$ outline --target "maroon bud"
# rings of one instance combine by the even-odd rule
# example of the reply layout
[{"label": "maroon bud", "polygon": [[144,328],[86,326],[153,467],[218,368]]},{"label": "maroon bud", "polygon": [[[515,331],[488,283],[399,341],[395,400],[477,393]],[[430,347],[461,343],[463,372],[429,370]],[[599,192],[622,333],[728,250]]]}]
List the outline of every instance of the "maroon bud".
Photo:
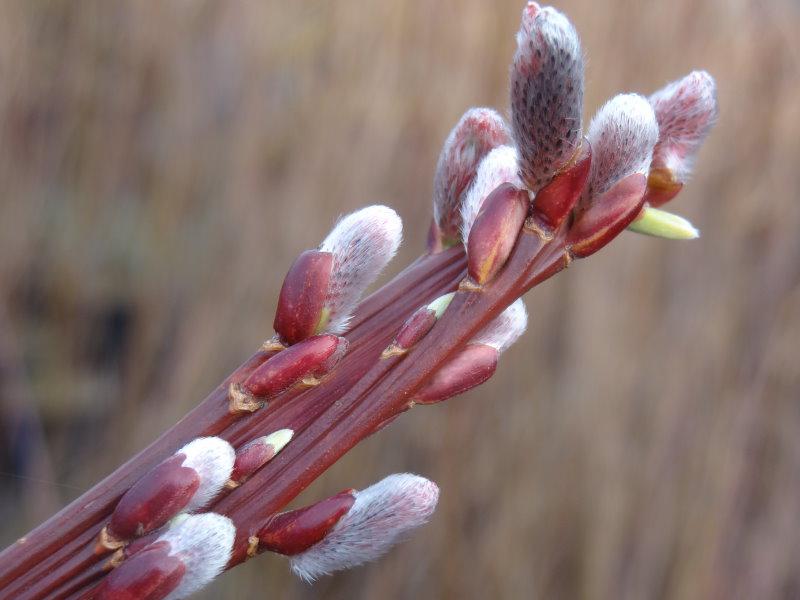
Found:
[{"label": "maroon bud", "polygon": [[319,332],[325,321],[325,301],[328,293],[333,263],[332,253],[315,250],[309,250],[302,253],[296,260],[286,275],[280,293],[274,323],[274,329],[287,344],[295,344]]},{"label": "maroon bud", "polygon": [[236,451],[236,457],[230,479],[226,486],[230,489],[237,487],[280,452],[292,438],[294,433],[292,429],[281,429],[267,436],[262,436],[244,445]]},{"label": "maroon bud", "polygon": [[330,334],[325,334],[312,337],[287,348],[269,359],[258,368],[241,384],[230,384],[230,412],[254,411],[263,405],[263,401],[271,399],[300,381],[316,384],[316,378],[324,376],[334,367],[347,350],[348,344],[347,339]]},{"label": "maroon bud", "polygon": [[503,267],[511,252],[527,215],[529,204],[528,192],[520,189],[511,184],[507,183],[499,186],[487,197],[470,231],[467,243],[468,273],[473,282],[482,285],[491,279]]},{"label": "maroon bud", "polygon": [[109,524],[101,533],[97,551],[118,549],[124,541],[149,533],[160,527],[181,512],[189,512],[206,505],[221,489],[230,476],[236,455],[229,443],[217,437],[204,437],[193,440],[185,445],[172,456],[155,467],[136,482],[122,497],[114,509]]},{"label": "maroon bud", "polygon": [[405,321],[392,343],[381,353],[381,360],[404,354],[427,334],[447,308],[454,297],[454,293],[449,293],[438,297],[427,305],[420,308]]},{"label": "maroon bud", "polygon": [[350,489],[307,507],[272,516],[258,532],[257,537],[259,541],[258,551],[266,550],[290,556],[302,552],[322,540],[330,530],[350,509],[355,501],[354,490]]},{"label": "maroon bud", "polygon": [[555,176],[553,180],[537,193],[533,205],[533,213],[526,223],[526,227],[535,231],[541,231],[543,235],[548,236],[552,235],[552,231],[557,228],[570,213],[578,201],[586,184],[590,170],[591,162],[591,146],[585,137],[571,164]]},{"label": "maroon bud", "polygon": [[414,394],[413,401],[418,404],[431,404],[446,400],[479,385],[489,379],[496,370],[499,352],[494,347],[483,344],[468,344],[465,348],[438,371]]},{"label": "maroon bud", "polygon": [[161,600],[178,587],[184,575],[186,568],[183,562],[178,558],[170,555],[170,544],[166,542],[156,542],[125,561],[107,575],[90,597],[96,600]]},{"label": "maroon bud", "polygon": [[109,526],[109,533],[119,539],[125,540],[142,535],[163,525],[189,503],[200,484],[200,477],[194,469],[182,465],[187,457],[182,454],[176,454],[157,466],[138,481],[126,492],[113,512]]},{"label": "maroon bud", "polygon": [[427,306],[424,306],[417,310],[403,325],[395,338],[394,343],[400,350],[408,350],[421,339],[426,335],[437,321],[437,316],[435,311]]},{"label": "maroon bud", "polygon": [[633,221],[642,209],[647,182],[645,175],[638,173],[634,173],[621,180],[577,215],[567,237],[567,243],[573,256],[579,258],[589,256],[603,247],[613,239]]}]

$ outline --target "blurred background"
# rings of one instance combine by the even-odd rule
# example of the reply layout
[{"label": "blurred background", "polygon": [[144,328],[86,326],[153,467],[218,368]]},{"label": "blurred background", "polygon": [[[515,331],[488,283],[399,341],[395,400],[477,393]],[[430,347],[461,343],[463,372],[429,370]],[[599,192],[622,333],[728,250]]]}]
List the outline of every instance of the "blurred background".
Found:
[{"label": "blurred background", "polygon": [[[405,242],[384,281],[421,252],[430,215],[431,179],[442,140],[464,110],[473,104],[507,108],[507,77],[522,1],[288,2],[138,2],[1,0],[0,13],[0,541],[5,546],[79,494],[183,415],[268,336],[281,279],[296,254],[319,243],[337,216],[368,203],[390,203],[405,220]],[[443,405],[416,409],[350,453],[298,500],[308,502],[351,486],[362,487],[395,471],[415,471],[440,483],[441,504],[431,523],[379,562],[308,585],[290,577],[285,560],[265,555],[224,576],[198,598],[800,598],[800,246],[800,8],[796,2],[731,0],[655,2],[572,0],[557,4],[577,24],[587,56],[586,120],[605,99],[621,90],[648,93],[698,67],[717,77],[722,117],[700,156],[694,179],[672,206],[703,230],[699,241],[678,244],[624,233],[612,246],[529,293],[530,331],[504,358],[491,383]]]}]

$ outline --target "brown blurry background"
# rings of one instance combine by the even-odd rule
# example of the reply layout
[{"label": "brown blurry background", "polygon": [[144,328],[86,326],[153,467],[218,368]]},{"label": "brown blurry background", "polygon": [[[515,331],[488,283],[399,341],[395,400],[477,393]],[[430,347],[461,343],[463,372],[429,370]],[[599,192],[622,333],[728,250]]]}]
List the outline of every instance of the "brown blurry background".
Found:
[{"label": "brown blurry background", "polygon": [[[507,76],[522,1],[278,2],[1,0],[0,19],[0,543],[8,544],[103,476],[193,406],[269,334],[281,277],[297,253],[318,243],[339,214],[376,201],[394,206],[405,221],[405,242],[389,276],[420,253],[430,213],[431,180],[441,142],[462,112],[472,104],[506,108]],[[309,501],[407,469],[439,482],[442,502],[431,523],[379,562],[307,586],[289,576],[285,560],[266,555],[224,576],[199,598],[799,598],[800,587],[800,56],[798,4],[780,1],[653,2],[576,0],[557,4],[576,22],[587,54],[586,119],[608,97],[619,91],[649,92],[697,67],[717,77],[722,113],[689,186],[672,207],[703,229],[701,240],[679,244],[627,234],[597,256],[581,262],[529,295],[530,331],[504,358],[492,382],[441,406],[417,409],[349,454],[299,499]]]}]

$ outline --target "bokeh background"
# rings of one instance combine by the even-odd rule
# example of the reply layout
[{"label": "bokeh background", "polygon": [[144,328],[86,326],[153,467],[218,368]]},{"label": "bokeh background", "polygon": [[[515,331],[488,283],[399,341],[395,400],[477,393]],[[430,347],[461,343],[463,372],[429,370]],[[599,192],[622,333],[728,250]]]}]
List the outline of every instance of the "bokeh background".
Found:
[{"label": "bokeh background", "polygon": [[[392,275],[421,251],[430,214],[431,179],[441,142],[462,112],[471,105],[507,106],[507,77],[521,1],[283,2],[1,0],[0,16],[0,542],[6,545],[91,485],[192,407],[268,335],[281,278],[296,253],[319,242],[338,215],[370,202],[390,203],[405,220],[405,243],[386,276]],[[695,177],[673,206],[704,231],[698,242],[674,243],[627,234],[591,260],[582,261],[528,296],[531,329],[504,358],[493,381],[441,406],[416,409],[350,453],[299,499],[308,501],[406,469],[439,482],[442,502],[431,523],[379,562],[307,585],[290,577],[284,559],[264,556],[224,576],[198,598],[799,598],[800,594],[800,48],[800,8],[796,2],[730,0],[657,2],[572,0],[558,3],[580,30],[588,59],[585,117],[617,91],[649,92],[697,67],[717,77],[722,118],[699,158]]]}]

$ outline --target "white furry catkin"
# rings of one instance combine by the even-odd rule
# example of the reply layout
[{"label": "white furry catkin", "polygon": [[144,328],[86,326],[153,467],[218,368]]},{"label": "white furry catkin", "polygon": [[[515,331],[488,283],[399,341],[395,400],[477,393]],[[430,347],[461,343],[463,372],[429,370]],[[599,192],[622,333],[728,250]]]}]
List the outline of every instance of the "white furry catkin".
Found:
[{"label": "white furry catkin", "polygon": [[600,109],[591,122],[587,134],[592,150],[592,159],[589,177],[581,202],[589,203],[604,193],[620,180],[634,173],[648,174],[653,148],[658,138],[658,126],[654,112],[649,103],[644,97],[637,94],[620,94],[611,99]]},{"label": "white furry catkin", "polygon": [[472,108],[465,113],[447,137],[439,158],[434,178],[433,202],[434,218],[447,246],[457,242],[462,229],[461,225],[462,203],[466,192],[475,177],[478,166],[484,158],[493,148],[511,143],[511,136],[503,117],[493,109],[485,108]]},{"label": "white furry catkin", "polygon": [[399,541],[403,534],[425,523],[433,512],[437,504],[439,491],[434,483],[422,477],[406,473],[392,475],[365,489],[355,493],[355,502],[348,512],[340,519],[323,540],[301,553],[291,557],[290,562],[293,573],[307,581],[312,581],[323,575],[353,567],[378,558]]},{"label": "white furry catkin", "polygon": [[328,312],[328,322],[325,331],[339,334],[345,330],[354,309],[365,290],[375,279],[396,253],[402,238],[402,221],[395,211],[385,206],[372,205],[341,218],[320,246],[319,250],[333,254],[333,262],[329,287],[324,307]]},{"label": "white furry catkin", "polygon": [[526,309],[522,299],[518,299],[498,316],[484,327],[469,343],[484,344],[493,347],[499,354],[508,349],[526,331],[528,318]]},{"label": "white furry catkin", "polygon": [[165,541],[170,545],[169,554],[180,559],[186,570],[178,586],[167,596],[165,600],[178,600],[186,597],[205,586],[221,573],[230,558],[235,536],[235,527],[229,518],[215,513],[204,513],[189,516],[168,528],[154,543]]},{"label": "white furry catkin", "polygon": [[669,84],[649,97],[649,101],[654,110],[659,125],[659,138],[653,152],[652,167],[667,168],[677,182],[685,183],[691,173],[694,157],[716,121],[718,114],[716,84],[713,78],[705,71],[694,71],[685,77]]},{"label": "white furry catkin", "polygon": [[555,173],[569,161],[581,143],[581,122],[583,101],[584,65],[579,36],[573,26],[564,15],[551,7],[542,8],[534,2],[529,2],[523,10],[521,26],[516,38],[517,45],[510,76],[512,127],[520,158],[520,176],[529,190],[536,192],[549,182]]},{"label": "white furry catkin", "polygon": [[518,173],[518,154],[515,148],[508,146],[499,146],[488,153],[477,168],[477,172],[471,185],[465,194],[461,209],[461,238],[465,244],[469,237],[469,233],[477,217],[484,202],[491,192],[504,183],[511,183],[518,187],[522,186]]},{"label": "white furry catkin", "polygon": [[181,465],[194,469],[198,474],[200,481],[198,488],[187,505],[183,510],[189,512],[202,508],[218,494],[231,475],[235,459],[235,452],[232,446],[226,441],[218,437],[204,437],[193,440],[177,451],[186,457]]}]

